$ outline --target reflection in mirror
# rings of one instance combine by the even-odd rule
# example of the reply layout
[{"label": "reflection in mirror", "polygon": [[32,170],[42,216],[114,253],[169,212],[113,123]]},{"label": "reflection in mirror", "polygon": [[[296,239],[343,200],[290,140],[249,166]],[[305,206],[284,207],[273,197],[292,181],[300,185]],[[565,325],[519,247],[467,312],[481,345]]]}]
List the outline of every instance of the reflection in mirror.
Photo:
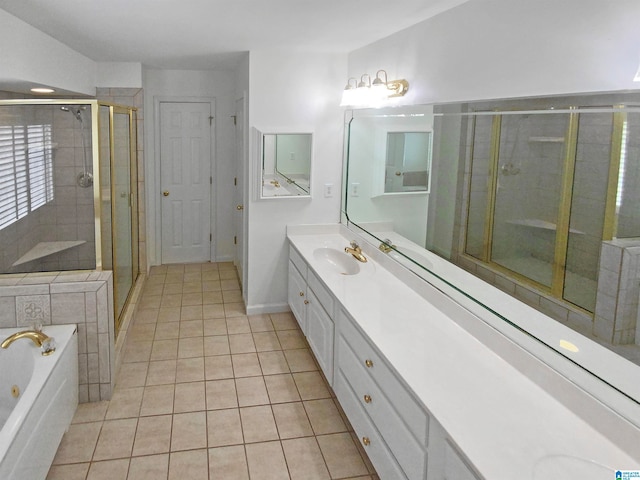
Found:
[{"label": "reflection in mirror", "polygon": [[262,135],[262,179],[261,198],[296,196],[310,196],[310,182],[312,139],[312,133],[284,133],[272,134],[268,133]]},{"label": "reflection in mirror", "polygon": [[428,191],[431,147],[431,132],[388,132],[387,137],[387,142],[385,170],[384,194]]},{"label": "reflection in mirror", "polygon": [[[388,152],[390,135],[395,133],[418,132],[423,136],[421,142],[415,142],[427,148],[426,155],[423,165],[426,187],[430,173],[430,150],[433,116],[431,107],[427,107],[400,113],[393,109],[383,110],[355,110],[348,126],[348,145],[349,149],[348,168],[345,176],[347,183],[345,203],[350,220],[357,223],[394,221],[393,230],[421,246],[425,247],[428,197],[427,189],[401,193],[385,193],[387,185],[385,179],[390,161]],[[399,162],[403,162],[404,155],[399,155]],[[393,167],[393,178],[397,170]],[[390,137],[396,140],[400,137]]]},{"label": "reflection in mirror", "polygon": [[[640,94],[606,94],[590,96],[493,101],[484,103],[398,108],[393,113],[369,110],[353,112],[348,128],[348,150],[344,205],[348,221],[369,232],[381,243],[380,249],[403,259],[406,266],[420,265],[438,275],[433,265],[445,259],[475,275],[635,363],[640,364],[640,332],[638,304],[640,272],[640,139]],[[380,154],[380,136],[392,121],[414,122],[412,131],[433,129],[433,157],[430,169],[430,190],[422,197],[375,196],[376,156]],[[615,387],[640,403],[640,396],[628,393],[628,381],[613,374]],[[610,377],[605,369],[594,374],[609,383]],[[556,342],[545,343],[564,355]],[[578,361],[593,364],[582,352]],[[464,292],[465,285],[451,285]],[[506,318],[517,325],[518,318]]]}]

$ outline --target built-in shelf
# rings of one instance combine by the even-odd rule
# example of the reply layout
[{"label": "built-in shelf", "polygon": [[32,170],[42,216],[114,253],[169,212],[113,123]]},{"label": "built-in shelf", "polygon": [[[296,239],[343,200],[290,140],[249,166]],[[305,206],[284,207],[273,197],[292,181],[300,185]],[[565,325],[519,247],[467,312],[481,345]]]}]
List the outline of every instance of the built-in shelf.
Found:
[{"label": "built-in shelf", "polygon": [[531,136],[533,137],[529,137],[528,141],[534,143],[564,143],[565,139],[564,137],[541,136],[540,136]]},{"label": "built-in shelf", "polygon": [[86,241],[82,240],[80,241],[64,241],[42,242],[38,243],[24,255],[11,265],[16,266],[67,250],[86,243]]},{"label": "built-in shelf", "polygon": [[[557,231],[557,226],[555,223],[539,219],[516,219],[514,220],[508,220],[506,223],[539,229],[551,231]],[[571,228],[570,229],[570,233],[579,234],[584,234],[585,232]]]}]

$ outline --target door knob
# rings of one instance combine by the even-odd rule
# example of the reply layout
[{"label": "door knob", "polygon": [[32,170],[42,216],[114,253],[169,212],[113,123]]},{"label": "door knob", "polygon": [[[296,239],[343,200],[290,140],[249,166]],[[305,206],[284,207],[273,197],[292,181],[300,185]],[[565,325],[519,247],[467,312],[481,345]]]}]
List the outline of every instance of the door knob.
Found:
[{"label": "door knob", "polygon": [[239,211],[244,209],[244,206],[242,204],[238,204],[236,207],[237,211],[238,209]]},{"label": "door knob", "polygon": [[170,192],[168,191],[163,191],[163,196],[169,196]]}]

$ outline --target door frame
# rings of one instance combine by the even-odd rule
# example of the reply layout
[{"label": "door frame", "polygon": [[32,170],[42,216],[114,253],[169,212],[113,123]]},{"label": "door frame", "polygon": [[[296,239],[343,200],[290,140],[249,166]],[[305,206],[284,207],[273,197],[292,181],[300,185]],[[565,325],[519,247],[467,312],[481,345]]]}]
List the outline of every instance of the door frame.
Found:
[{"label": "door frame", "polygon": [[[248,255],[248,239],[249,217],[249,175],[248,160],[249,156],[248,133],[248,96],[245,90],[242,94],[236,97],[233,105],[237,107],[239,101],[242,100],[242,130],[243,136],[241,140],[243,147],[243,158],[236,158],[237,165],[236,169],[236,173],[241,179],[241,189],[240,196],[244,209],[242,215],[242,233],[240,259],[242,266],[241,288],[243,299],[246,305],[248,282],[248,267],[247,263]],[[237,115],[236,107],[233,112]]]},{"label": "door frame", "polygon": [[210,185],[210,216],[212,240],[210,244],[209,255],[209,261],[213,261],[215,257],[216,206],[216,200],[213,189],[217,175],[216,134],[216,97],[211,97],[154,96],[154,163],[153,174],[154,186],[145,190],[145,194],[149,197],[148,205],[153,205],[154,211],[155,226],[154,230],[155,236],[154,246],[155,250],[153,257],[155,264],[162,264],[162,213],[160,192],[161,188],[161,142],[160,107],[162,103],[209,103],[212,120],[212,125],[210,141],[210,170],[213,180]]}]

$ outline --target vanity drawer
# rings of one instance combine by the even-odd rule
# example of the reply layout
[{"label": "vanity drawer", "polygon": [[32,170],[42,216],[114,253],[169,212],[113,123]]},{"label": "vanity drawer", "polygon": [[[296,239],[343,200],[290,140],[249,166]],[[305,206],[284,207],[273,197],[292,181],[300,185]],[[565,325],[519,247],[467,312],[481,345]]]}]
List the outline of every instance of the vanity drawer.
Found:
[{"label": "vanity drawer", "polygon": [[289,251],[289,256],[290,260],[295,266],[298,270],[304,279],[306,280],[307,276],[307,264],[300,254],[296,251],[294,247],[290,246]]},{"label": "vanity drawer", "polygon": [[[362,366],[363,373],[372,378],[380,389],[393,399],[393,406],[415,438],[421,446],[427,447],[429,420],[428,414],[406,386],[397,378],[397,374],[387,365],[386,361],[354,325],[349,317],[340,309],[338,313],[338,319],[339,337],[351,351],[358,365]],[[342,364],[341,356],[343,350],[341,346],[338,355],[340,364]]]},{"label": "vanity drawer", "polygon": [[[422,480],[426,473],[426,442],[420,443],[416,440],[408,427],[410,420],[392,405],[390,399],[396,400],[397,390],[383,392],[373,380],[367,371],[367,367],[359,361],[355,354],[341,336],[338,341],[338,347],[339,369],[354,392],[360,405],[370,417],[409,479],[414,480]],[[424,411],[421,419],[426,418]]]},{"label": "vanity drawer", "polygon": [[307,273],[307,283],[309,287],[313,292],[322,306],[329,315],[333,317],[334,303],[334,299],[332,295],[322,283],[310,268]]},{"label": "vanity drawer", "polygon": [[[360,405],[356,396],[341,372],[337,369],[334,381],[334,390],[338,399],[363,447],[381,479],[388,480],[406,480],[407,478],[382,438]],[[368,445],[364,444],[363,439],[368,439]]]}]

